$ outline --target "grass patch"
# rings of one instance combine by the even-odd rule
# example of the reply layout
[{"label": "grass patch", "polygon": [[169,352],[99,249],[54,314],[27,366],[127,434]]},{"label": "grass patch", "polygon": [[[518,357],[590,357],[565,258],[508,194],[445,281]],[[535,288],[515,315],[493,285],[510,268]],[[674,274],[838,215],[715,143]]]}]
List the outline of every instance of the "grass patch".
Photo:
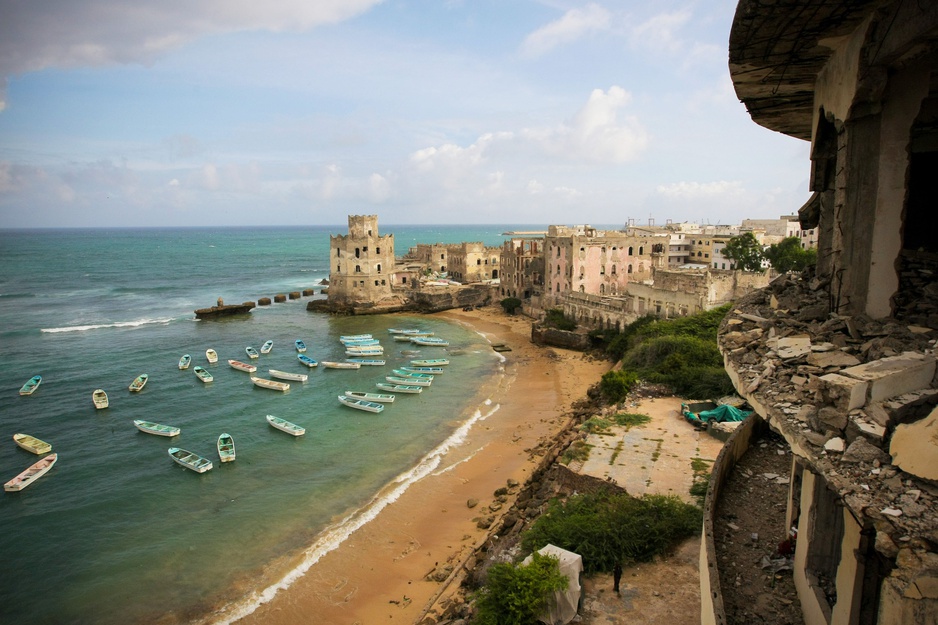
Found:
[{"label": "grass patch", "polygon": [[617,445],[612,454],[609,462],[610,466],[614,464],[618,456],[622,450],[624,442],[620,440]]},{"label": "grass patch", "polygon": [[601,417],[591,417],[582,423],[579,427],[580,430],[591,434],[610,435],[608,431],[612,425],[611,422]]},{"label": "grass patch", "polygon": [[634,413],[620,413],[613,416],[612,420],[616,425],[626,427],[626,429],[630,429],[631,427],[642,426],[648,423],[651,419],[649,415]]},{"label": "grass patch", "polygon": [[563,453],[560,458],[560,462],[563,464],[568,465],[572,462],[579,461],[585,462],[589,457],[592,446],[581,440],[577,440],[572,443]]}]

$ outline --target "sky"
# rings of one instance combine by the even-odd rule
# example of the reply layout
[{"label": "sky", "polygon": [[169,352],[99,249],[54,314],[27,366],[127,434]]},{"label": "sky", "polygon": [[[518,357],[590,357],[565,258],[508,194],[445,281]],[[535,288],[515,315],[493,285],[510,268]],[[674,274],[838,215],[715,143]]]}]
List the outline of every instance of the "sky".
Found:
[{"label": "sky", "polygon": [[735,96],[727,65],[728,38],[736,0],[671,1],[459,0],[53,0],[0,0],[0,228],[303,225],[345,224],[349,214],[378,214],[380,224],[606,224],[686,222],[733,224],[747,218],[773,218],[794,213],[808,197],[809,144],[757,126]]}]

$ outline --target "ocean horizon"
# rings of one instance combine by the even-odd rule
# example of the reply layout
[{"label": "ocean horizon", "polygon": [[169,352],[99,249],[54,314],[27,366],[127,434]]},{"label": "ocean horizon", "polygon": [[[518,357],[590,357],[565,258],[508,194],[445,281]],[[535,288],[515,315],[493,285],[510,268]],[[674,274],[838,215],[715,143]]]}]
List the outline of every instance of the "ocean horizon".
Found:
[{"label": "ocean horizon", "polygon": [[[478,390],[503,373],[503,360],[480,335],[431,315],[336,316],[306,312],[307,297],[256,309],[248,316],[210,321],[195,320],[194,309],[213,305],[219,296],[231,303],[313,288],[328,277],[329,234],[345,234],[345,227],[106,228],[0,230],[0,332],[6,364],[0,373],[0,436],[0,474],[6,482],[39,458],[13,444],[12,434],[27,433],[50,443],[60,459],[50,472],[22,492],[0,494],[0,552],[5,556],[0,578],[0,621],[22,623],[227,623],[303,572],[434,468],[442,455],[477,423],[498,411]],[[452,364],[420,395],[400,395],[377,416],[340,405],[336,397],[347,390],[371,391],[393,369],[415,358],[447,357]],[[381,226],[381,234],[394,234],[398,256],[415,243],[476,241],[499,246],[506,230],[536,230],[539,226]],[[350,370],[307,369],[297,361],[293,341],[303,339],[316,360],[345,360],[339,335],[371,333],[383,344],[388,365]],[[254,362],[263,378],[271,368],[310,375],[283,393],[254,387],[247,374],[228,367],[227,359],[247,360],[246,346],[258,347],[273,339],[274,349]],[[449,348],[418,347],[390,340],[388,328],[418,327],[449,339]],[[172,463],[169,446],[183,447],[214,461],[213,470],[200,475]],[[181,427],[181,434],[170,439],[142,433],[132,424],[135,418]],[[219,463],[214,443],[222,431],[234,436],[238,457],[234,463]],[[268,426],[269,413],[306,427],[306,435],[295,438]],[[176,365],[183,353],[215,375],[208,385]],[[16,391],[37,373],[44,379],[34,395],[22,397]],[[109,393],[110,407],[96,411],[90,397],[97,387]],[[150,376],[142,393],[130,393],[127,385],[142,372]],[[210,366],[204,355],[209,347],[219,352],[219,363]]]}]

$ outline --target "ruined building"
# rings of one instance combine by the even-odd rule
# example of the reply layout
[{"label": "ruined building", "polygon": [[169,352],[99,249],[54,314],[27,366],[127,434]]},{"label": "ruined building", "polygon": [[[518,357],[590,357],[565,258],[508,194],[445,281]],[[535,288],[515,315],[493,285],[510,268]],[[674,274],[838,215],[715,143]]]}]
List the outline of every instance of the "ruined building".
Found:
[{"label": "ruined building", "polygon": [[377,215],[348,215],[348,235],[330,235],[330,282],[328,296],[330,305],[336,308],[375,304],[392,299],[392,285],[395,263],[393,235],[379,235]]},{"label": "ruined building", "polygon": [[741,300],[725,320],[719,338],[727,369],[738,391],[758,413],[732,436],[714,466],[706,505],[701,564],[702,623],[728,623],[719,561],[715,556],[715,508],[736,461],[745,455],[755,431],[766,425],[783,437],[792,458],[787,500],[779,503],[777,524],[790,531],[794,549],[790,566],[800,611],[807,625],[938,623],[938,390],[935,349],[938,326],[938,241],[933,234],[938,172],[938,3],[912,1],[740,0],[731,30],[728,63],[736,92],[756,124],[811,142],[810,201],[798,212],[803,230],[817,230],[818,264],[815,275],[785,276]]}]

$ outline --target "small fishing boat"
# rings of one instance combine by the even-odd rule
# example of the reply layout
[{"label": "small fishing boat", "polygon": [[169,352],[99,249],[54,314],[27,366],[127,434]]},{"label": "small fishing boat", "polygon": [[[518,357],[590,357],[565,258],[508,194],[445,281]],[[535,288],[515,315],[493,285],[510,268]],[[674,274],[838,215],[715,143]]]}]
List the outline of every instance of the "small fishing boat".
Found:
[{"label": "small fishing boat", "polygon": [[433,337],[412,337],[411,340],[412,343],[423,346],[435,346],[442,347],[449,346],[450,343],[444,339]]},{"label": "small fishing boat", "polygon": [[228,364],[233,368],[244,372],[253,373],[257,370],[256,366],[241,361],[233,360],[228,360]]},{"label": "small fishing boat", "polygon": [[269,340],[265,342],[261,348],[260,352],[263,354],[268,354],[271,352],[273,345],[273,340]]},{"label": "small fishing boat", "polygon": [[410,342],[413,336],[400,334],[399,335],[395,335],[391,338],[396,341],[403,342]]},{"label": "small fishing boat", "polygon": [[198,473],[203,473],[212,469],[213,465],[211,461],[193,452],[181,448],[171,447],[168,452],[173,461],[182,466]]},{"label": "small fishing boat", "polygon": [[306,352],[307,348],[305,344],[302,340],[298,339],[295,342],[295,347],[297,352],[302,353]]},{"label": "small fishing boat", "polygon": [[19,395],[31,395],[39,386],[43,378],[39,375],[36,375],[29,380],[23,385],[19,391]]},{"label": "small fishing boat", "polygon": [[18,475],[4,484],[4,490],[8,492],[15,492],[23,490],[41,477],[50,470],[57,460],[57,454],[52,453],[36,462]]},{"label": "small fishing boat", "polygon": [[319,362],[324,368],[339,369],[358,369],[362,366],[360,363],[350,362],[324,361]]},{"label": "small fishing boat", "polygon": [[387,362],[383,359],[359,358],[349,358],[347,362],[352,362],[357,363],[363,366],[384,366]]},{"label": "small fishing boat", "polygon": [[204,368],[200,366],[195,366],[194,371],[195,375],[204,383],[208,383],[212,382],[214,378],[210,372]]},{"label": "small fishing boat", "polygon": [[218,359],[218,354],[213,348],[208,348],[205,353],[208,363],[213,364],[217,363]]},{"label": "small fishing boat", "polygon": [[282,371],[279,370],[269,369],[268,372],[271,377],[286,380],[305,382],[308,380],[308,375]]},{"label": "small fishing boat", "polygon": [[352,398],[361,399],[373,402],[384,403],[393,403],[395,399],[395,395],[391,394],[374,393],[355,391],[346,390],[344,395]]},{"label": "small fishing boat", "polygon": [[421,393],[423,389],[422,387],[414,385],[388,383],[384,382],[376,382],[376,387],[381,390],[397,393],[403,393],[414,394]]},{"label": "small fishing boat", "polygon": [[418,359],[414,360],[410,360],[410,364],[414,366],[442,366],[449,365],[450,361],[447,359]]},{"label": "small fishing boat", "polygon": [[426,373],[434,375],[441,375],[445,370],[441,367],[424,367],[402,366],[400,369],[403,371],[415,373]]},{"label": "small fishing boat", "polygon": [[427,379],[431,381],[435,378],[432,374],[418,372],[408,371],[401,369],[393,369],[392,372],[395,376],[406,378],[412,378]]},{"label": "small fishing boat", "polygon": [[359,346],[355,345],[349,345],[345,347],[347,353],[350,352],[362,353],[363,354],[383,353],[384,349],[382,346],[378,345]]},{"label": "small fishing boat", "polygon": [[93,391],[92,397],[93,403],[96,409],[100,410],[108,407],[110,402],[106,393],[103,389],[97,389]]},{"label": "small fishing boat", "polygon": [[267,415],[266,419],[271,426],[294,436],[299,436],[305,434],[305,428],[302,427],[278,417],[271,415]]},{"label": "small fishing boat", "polygon": [[247,346],[245,349],[246,354],[247,354],[250,359],[255,359],[259,358],[259,355],[256,349],[251,346]]},{"label": "small fishing boat", "polygon": [[179,435],[181,433],[181,429],[177,427],[143,420],[134,420],[133,423],[140,431],[151,434],[161,436],[171,437]]},{"label": "small fishing boat", "polygon": [[340,341],[343,345],[350,346],[375,346],[380,344],[379,340],[371,338],[373,339],[345,339]]},{"label": "small fishing boat", "polygon": [[254,385],[259,387],[282,392],[287,392],[290,388],[290,384],[274,380],[261,378],[252,376],[251,379]]},{"label": "small fishing boat", "polygon": [[40,455],[50,452],[52,449],[52,445],[35,437],[26,434],[18,433],[13,435],[14,442],[20,447],[25,450],[35,454]]},{"label": "small fishing boat", "polygon": [[339,395],[338,398],[339,402],[349,407],[364,411],[375,413],[381,413],[385,408],[384,404],[346,396],[344,395]]},{"label": "small fishing boat", "polygon": [[191,354],[185,354],[178,360],[178,369],[183,370],[187,369],[190,365],[191,361]]},{"label": "small fishing boat", "polygon": [[343,342],[347,340],[366,340],[374,338],[372,334],[358,334],[354,335],[340,335],[339,340]]},{"label": "small fishing boat", "polygon": [[136,377],[133,381],[128,387],[131,392],[139,392],[143,389],[146,384],[148,380],[148,374],[144,373]]},{"label": "small fishing boat", "polygon": [[385,380],[393,384],[402,385],[412,385],[426,387],[430,386],[433,381],[421,378],[408,378],[396,376],[386,376]]},{"label": "small fishing boat", "polygon": [[303,364],[311,368],[318,366],[318,361],[315,360],[309,357],[304,354],[298,354],[298,360]]},{"label": "small fishing boat", "polygon": [[426,331],[414,328],[406,329],[401,329],[391,328],[387,330],[389,333],[397,335],[410,336],[432,336],[434,333],[431,331]]},{"label": "small fishing boat", "polygon": [[218,437],[217,444],[217,450],[220,458],[220,462],[224,463],[234,461],[236,458],[236,452],[233,439],[229,433],[223,433]]},{"label": "small fishing boat", "polygon": [[363,348],[361,349],[347,349],[344,354],[348,357],[369,356],[383,356],[383,348]]}]

